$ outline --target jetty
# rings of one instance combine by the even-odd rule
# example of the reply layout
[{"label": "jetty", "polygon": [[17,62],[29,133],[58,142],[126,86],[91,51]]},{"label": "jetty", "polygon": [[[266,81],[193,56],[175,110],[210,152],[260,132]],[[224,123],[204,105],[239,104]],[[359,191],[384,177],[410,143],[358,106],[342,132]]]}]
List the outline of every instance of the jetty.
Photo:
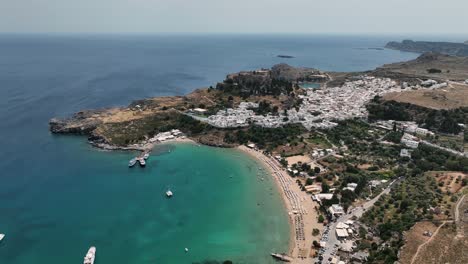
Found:
[{"label": "jetty", "polygon": [[146,165],[146,161],[149,157],[150,156],[150,152],[149,151],[145,151],[141,153],[142,154],[138,156],[133,158],[129,161],[128,165],[130,168],[134,166],[137,162],[139,163],[141,167],[145,167]]}]

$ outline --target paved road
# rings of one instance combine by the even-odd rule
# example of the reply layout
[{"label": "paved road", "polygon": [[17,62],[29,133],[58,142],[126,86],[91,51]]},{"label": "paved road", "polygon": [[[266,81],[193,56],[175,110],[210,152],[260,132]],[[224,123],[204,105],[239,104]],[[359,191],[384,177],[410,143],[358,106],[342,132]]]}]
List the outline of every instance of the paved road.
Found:
[{"label": "paved road", "polygon": [[421,143],[425,144],[430,146],[441,150],[446,151],[455,155],[463,157],[468,157],[468,153],[464,153],[451,149],[443,147],[427,141],[425,140],[421,140]]},{"label": "paved road", "polygon": [[349,220],[355,216],[359,219],[365,211],[372,207],[379,198],[383,195],[389,193],[391,189],[397,181],[400,181],[404,178],[400,178],[400,179],[392,181],[387,188],[386,188],[378,195],[372,199],[366,202],[361,206],[353,209],[347,214],[340,217],[334,222],[332,222],[329,226],[328,238],[324,253],[323,254],[323,259],[322,263],[330,263],[329,258],[333,257],[333,254],[337,249],[340,243],[336,235],[336,227],[339,222],[345,222]]}]

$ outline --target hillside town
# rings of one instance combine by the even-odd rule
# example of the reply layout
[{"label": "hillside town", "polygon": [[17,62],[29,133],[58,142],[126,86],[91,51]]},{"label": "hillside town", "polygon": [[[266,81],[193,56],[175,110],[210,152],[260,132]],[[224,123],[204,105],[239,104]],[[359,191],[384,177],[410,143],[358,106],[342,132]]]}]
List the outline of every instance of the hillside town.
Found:
[{"label": "hillside town", "polygon": [[275,114],[259,115],[250,109],[259,107],[257,103],[242,102],[237,108],[230,108],[220,111],[216,114],[208,117],[207,122],[214,127],[225,128],[245,127],[251,124],[272,128],[279,127],[289,123],[301,123],[306,129],[319,128],[330,128],[336,126],[336,121],[341,120],[358,117],[365,117],[368,115],[365,105],[368,101],[378,95],[380,96],[386,93],[402,91],[402,87],[393,80],[386,78],[377,78],[369,76],[361,76],[358,80],[346,82],[342,86],[324,89],[311,89],[307,90],[305,95],[297,95],[302,102],[299,107],[290,109],[282,114]]}]

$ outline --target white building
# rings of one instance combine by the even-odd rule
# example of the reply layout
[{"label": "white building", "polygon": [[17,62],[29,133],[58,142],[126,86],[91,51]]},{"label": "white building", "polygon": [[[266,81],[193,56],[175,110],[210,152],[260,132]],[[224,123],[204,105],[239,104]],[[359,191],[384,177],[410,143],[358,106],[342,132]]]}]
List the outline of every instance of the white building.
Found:
[{"label": "white building", "polygon": [[344,229],[338,229],[337,227],[336,231],[336,235],[338,238],[339,239],[343,239],[348,237],[348,232]]},{"label": "white building", "polygon": [[354,192],[357,187],[358,184],[356,183],[348,183],[346,188],[345,186],[343,189],[344,190],[349,190]]},{"label": "white building", "polygon": [[438,83],[437,82],[437,81],[431,79],[427,79],[429,80],[423,81],[421,82],[421,86],[428,87],[430,87]]},{"label": "white building", "polygon": [[331,200],[333,197],[333,193],[318,193],[320,194],[316,194],[312,196],[312,199],[316,201],[321,202],[321,200]]},{"label": "white building", "polygon": [[401,149],[400,153],[400,157],[407,157],[411,158],[411,155],[408,149]]},{"label": "white building", "polygon": [[334,216],[339,216],[345,214],[344,210],[342,206],[338,204],[333,204],[333,205],[329,207],[329,212]]},{"label": "white building", "polygon": [[416,134],[419,135],[424,136],[429,135],[433,136],[435,134],[427,129],[418,127],[417,127],[415,131]]},{"label": "white building", "polygon": [[410,148],[413,148],[414,149],[418,148],[419,144],[419,142],[417,141],[412,140],[404,138],[402,138],[401,141],[401,143]]},{"label": "white building", "polygon": [[200,108],[196,108],[192,110],[194,111],[194,112],[198,114],[203,114],[207,112],[207,110],[205,109]]}]

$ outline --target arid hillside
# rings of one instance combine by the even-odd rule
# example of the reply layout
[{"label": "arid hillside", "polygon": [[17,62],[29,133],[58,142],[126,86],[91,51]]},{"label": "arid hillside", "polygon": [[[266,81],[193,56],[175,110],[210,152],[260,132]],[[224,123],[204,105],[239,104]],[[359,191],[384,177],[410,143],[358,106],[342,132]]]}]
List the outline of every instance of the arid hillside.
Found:
[{"label": "arid hillside", "polygon": [[468,107],[468,85],[462,84],[450,83],[448,87],[442,89],[426,90],[417,90],[409,91],[398,93],[388,93],[382,99],[390,101],[390,100],[405,103],[409,103],[424,107],[438,110],[443,109],[453,109],[461,107]]}]

